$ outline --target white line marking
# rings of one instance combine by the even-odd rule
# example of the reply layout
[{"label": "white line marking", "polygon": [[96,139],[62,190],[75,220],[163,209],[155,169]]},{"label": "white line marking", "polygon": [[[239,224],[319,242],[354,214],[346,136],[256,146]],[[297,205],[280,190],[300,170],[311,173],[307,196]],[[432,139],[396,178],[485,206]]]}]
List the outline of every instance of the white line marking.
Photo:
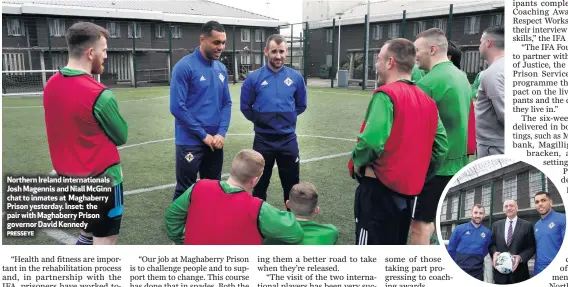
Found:
[{"label": "white line marking", "polygon": [[[148,144],[157,143],[174,140],[176,138],[167,138],[163,139],[148,141],[135,144],[128,145],[122,146],[118,148],[119,150],[129,148],[135,147]],[[358,141],[355,139],[344,138],[334,137],[325,136],[311,135],[303,135],[299,134],[298,137],[305,137],[314,138],[329,139],[347,141],[354,142]],[[229,136],[254,136],[254,134],[252,133],[240,133],[234,134],[230,133],[226,135]]]},{"label": "white line marking", "polygon": [[77,242],[77,238],[73,236],[62,230],[54,229],[43,229],[45,230],[40,230],[50,237],[56,240],[61,243],[62,243],[66,245],[73,245]]},{"label": "white line marking", "polygon": [[[129,195],[143,193],[170,188],[174,188],[176,185],[176,183],[170,183],[172,184],[168,184],[151,187],[144,188],[127,191],[124,192],[124,195]],[[300,160],[300,164],[301,164],[318,161],[322,160],[335,158],[344,156],[349,155],[352,153],[350,152],[346,152],[344,153],[334,154],[330,155],[312,158],[311,158],[304,160]],[[221,176],[223,179],[229,177],[229,173],[226,173]],[[277,165],[275,165],[273,169],[277,169]]]},{"label": "white line marking", "polygon": [[[140,99],[131,100],[117,101],[119,103],[135,102],[153,100],[160,99],[170,97],[168,96],[159,96],[161,97],[156,97]],[[14,106],[10,107],[10,106],[8,107],[3,107],[3,109],[19,109],[38,108],[43,108],[43,106]]]}]

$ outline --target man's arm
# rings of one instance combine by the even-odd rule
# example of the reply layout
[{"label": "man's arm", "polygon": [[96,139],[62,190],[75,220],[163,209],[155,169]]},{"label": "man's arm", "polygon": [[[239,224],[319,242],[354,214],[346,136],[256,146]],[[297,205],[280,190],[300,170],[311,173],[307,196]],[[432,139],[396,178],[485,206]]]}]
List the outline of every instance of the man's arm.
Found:
[{"label": "man's arm", "polygon": [[505,121],[504,116],[504,96],[505,92],[504,81],[504,74],[501,73],[494,76],[496,77],[485,77],[481,82],[486,95],[489,100],[490,100],[496,115],[499,122],[504,126]]},{"label": "man's arm", "polygon": [[185,227],[187,218],[188,210],[190,203],[191,195],[194,185],[193,185],[188,189],[171,204],[167,210],[165,214],[165,225],[168,238],[174,242],[179,245],[183,244],[185,232]]},{"label": "man's arm", "polygon": [[447,250],[452,259],[456,260],[455,259],[456,252],[458,243],[459,243],[458,232],[460,228],[458,227],[456,227],[454,231],[455,232],[452,232],[448,245]]},{"label": "man's arm", "polygon": [[299,76],[299,80],[297,83],[297,89],[294,96],[295,96],[295,106],[297,115],[301,114],[306,110],[307,106],[307,99],[306,86],[303,77]]},{"label": "man's arm", "polygon": [[105,133],[114,143],[117,146],[123,145],[127,142],[128,134],[128,125],[121,115],[119,111],[118,105],[113,92],[107,89],[103,91],[99,98],[97,100],[94,107],[94,113],[95,117],[100,124]]},{"label": "man's arm", "polygon": [[240,107],[241,111],[247,120],[254,122],[254,116],[253,105],[255,101],[256,97],[255,93],[254,84],[252,79],[249,75],[245,80],[242,85],[241,89],[240,102]]},{"label": "man's arm", "polygon": [[296,244],[302,241],[304,236],[304,231],[292,213],[279,210],[267,203],[263,202],[260,209],[258,221],[259,223],[259,229],[262,235],[265,239],[276,240],[290,244]]},{"label": "man's arm", "polygon": [[221,119],[218,134],[225,137],[230,123],[232,102],[230,94],[230,90],[228,84],[228,73],[225,73],[225,79],[224,83],[222,103],[221,114]]},{"label": "man's arm", "polygon": [[385,94],[381,92],[377,92],[373,97],[369,105],[365,119],[366,125],[364,129],[358,137],[359,140],[356,145],[352,153],[353,162],[355,166],[360,167],[366,166],[379,157],[384,149],[385,144],[390,135],[393,122],[393,105],[389,97]]},{"label": "man's arm", "polygon": [[445,128],[438,114],[438,124],[432,150],[432,154],[430,164],[427,173],[426,177],[426,181],[427,181],[434,177],[437,171],[446,158],[448,153],[448,144],[446,132]]},{"label": "man's arm", "polygon": [[526,248],[518,255],[521,257],[523,263],[527,263],[534,255],[536,251],[536,242],[534,236],[534,229],[533,224],[529,222],[525,222],[525,224],[529,226],[525,227],[528,229],[528,233],[525,235],[527,239],[527,244]]},{"label": "man's arm", "polygon": [[188,111],[186,105],[189,89],[189,83],[191,80],[191,69],[184,63],[179,62],[175,66],[172,73],[172,78],[170,88],[170,111],[174,117],[188,127],[191,132],[203,140],[207,137],[207,133],[205,131],[195,119]]}]

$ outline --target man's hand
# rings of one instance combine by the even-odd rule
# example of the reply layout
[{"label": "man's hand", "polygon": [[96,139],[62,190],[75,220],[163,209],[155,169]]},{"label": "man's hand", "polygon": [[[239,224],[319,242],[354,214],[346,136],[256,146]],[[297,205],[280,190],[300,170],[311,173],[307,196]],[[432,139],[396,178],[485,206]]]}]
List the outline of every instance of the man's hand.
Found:
[{"label": "man's hand", "polygon": [[500,254],[500,252],[495,252],[493,255],[493,265],[494,269],[496,267],[496,263],[497,259]]},{"label": "man's hand", "polygon": [[205,139],[203,139],[203,142],[212,150],[210,151],[214,151],[214,146],[213,148],[214,141],[214,137],[208,134],[207,135]]},{"label": "man's hand", "polygon": [[213,147],[215,147],[217,149],[222,149],[224,145],[224,137],[221,135],[218,134],[213,137]]},{"label": "man's hand", "polygon": [[521,257],[518,255],[513,255],[514,259],[514,264],[512,269],[512,273],[513,271],[514,273],[517,268],[521,260]]}]

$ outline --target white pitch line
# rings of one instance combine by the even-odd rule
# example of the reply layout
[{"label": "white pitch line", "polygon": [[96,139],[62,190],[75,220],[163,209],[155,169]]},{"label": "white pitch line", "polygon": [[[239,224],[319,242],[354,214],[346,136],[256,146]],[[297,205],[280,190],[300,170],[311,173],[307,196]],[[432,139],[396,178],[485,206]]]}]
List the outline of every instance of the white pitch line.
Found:
[{"label": "white pitch line", "polygon": [[[124,195],[129,195],[143,193],[170,188],[174,188],[176,185],[176,183],[170,183],[172,184],[168,184],[151,187],[144,188],[127,191],[124,192]],[[347,153],[342,153],[312,158],[311,158],[304,160],[300,160],[300,164],[319,161],[322,160],[335,158],[344,156],[349,155],[352,153],[350,152],[345,152]],[[221,175],[222,180],[223,179],[228,178],[230,174],[226,173]],[[275,163],[274,169],[277,169],[277,165]]]},{"label": "white pitch line", "polygon": [[[167,138],[163,139],[148,141],[135,144],[128,145],[122,146],[118,148],[119,150],[124,149],[135,147],[148,144],[157,143],[174,140],[176,138]],[[314,138],[329,139],[347,141],[355,142],[358,140],[354,139],[345,138],[333,137],[325,136],[309,135],[305,135],[299,134],[298,137],[307,137]],[[226,135],[229,136],[254,136],[254,134],[252,133],[240,133],[232,134],[230,133]]]},{"label": "white pitch line", "polygon": [[56,240],[61,243],[65,244],[66,245],[73,245],[77,242],[77,237],[73,236],[62,230],[54,229],[43,229],[45,230],[40,230],[50,237]]},{"label": "white pitch line", "polygon": [[[156,97],[140,99],[131,100],[117,101],[119,103],[135,102],[153,100],[165,98],[170,96],[159,96],[161,97]],[[14,106],[12,107],[1,107],[4,109],[19,109],[38,108],[43,108],[43,106]]]}]

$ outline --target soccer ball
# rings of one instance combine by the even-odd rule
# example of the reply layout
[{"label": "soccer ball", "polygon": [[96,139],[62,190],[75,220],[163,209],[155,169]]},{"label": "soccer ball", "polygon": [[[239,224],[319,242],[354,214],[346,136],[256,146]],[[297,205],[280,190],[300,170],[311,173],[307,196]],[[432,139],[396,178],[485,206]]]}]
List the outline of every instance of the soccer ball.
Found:
[{"label": "soccer ball", "polygon": [[505,253],[500,253],[496,261],[496,270],[503,274],[511,274],[514,263],[514,257],[508,252],[503,252]]}]

